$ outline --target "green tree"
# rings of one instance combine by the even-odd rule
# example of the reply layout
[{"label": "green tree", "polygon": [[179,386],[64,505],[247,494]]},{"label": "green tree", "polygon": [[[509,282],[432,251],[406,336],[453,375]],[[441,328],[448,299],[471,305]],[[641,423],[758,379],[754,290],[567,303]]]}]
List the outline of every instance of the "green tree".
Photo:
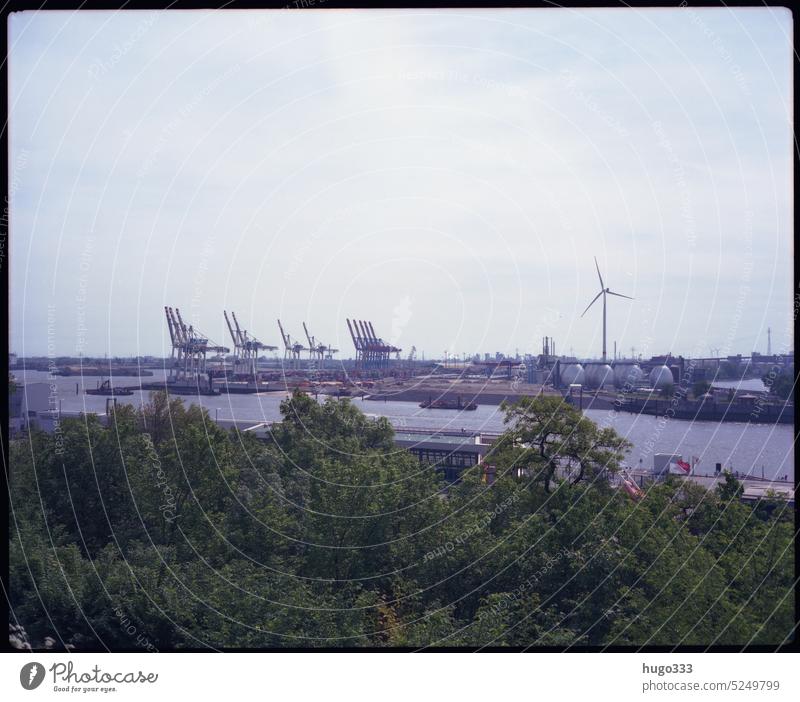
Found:
[{"label": "green tree", "polygon": [[741,502],[741,485],[729,473],[714,492],[675,478],[647,488],[645,496],[635,502],[608,480],[619,468],[628,444],[611,430],[599,427],[557,397],[528,398],[504,407],[508,428],[486,459],[496,467],[496,481],[483,482],[481,465],[465,470],[459,483],[446,487],[430,468],[395,446],[389,421],[365,417],[348,399],[317,402],[298,392],[287,399],[267,441],[215,426],[205,410],[156,393],[143,408],[119,407],[106,426],[92,415],[62,422],[62,439],[37,431],[10,443],[9,596],[14,614],[37,647],[50,635],[66,647],[159,650],[192,647],[447,646],[640,645],[781,643],[794,629],[793,511],[775,494],[752,505]]},{"label": "green tree", "polygon": [[788,401],[793,398],[796,381],[793,375],[787,372],[777,373],[773,378],[772,374],[767,374],[762,377],[762,381],[768,389],[769,393],[782,400]]},{"label": "green tree", "polygon": [[514,404],[504,403],[501,408],[505,413],[504,423],[511,426],[498,444],[498,460],[510,470],[524,470],[540,479],[548,492],[554,480],[567,480],[576,484],[584,479],[594,480],[602,473],[615,473],[626,451],[632,445],[609,428],[602,429],[584,416],[581,411],[559,397],[539,396],[522,398]]},{"label": "green tree", "polygon": [[716,489],[719,496],[723,501],[728,502],[732,500],[738,500],[743,493],[743,486],[733,475],[730,471],[724,471],[724,481],[718,484]]}]

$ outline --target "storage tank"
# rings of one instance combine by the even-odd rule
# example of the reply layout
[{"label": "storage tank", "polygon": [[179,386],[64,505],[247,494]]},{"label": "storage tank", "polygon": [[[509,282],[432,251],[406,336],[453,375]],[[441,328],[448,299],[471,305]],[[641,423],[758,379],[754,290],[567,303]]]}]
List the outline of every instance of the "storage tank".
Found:
[{"label": "storage tank", "polygon": [[672,371],[667,366],[663,365],[654,367],[649,374],[649,380],[653,389],[662,389],[670,385],[674,385],[674,379]]},{"label": "storage tank", "polygon": [[565,367],[561,372],[561,379],[562,383],[567,385],[576,384],[585,385],[585,371],[581,364],[572,364]]},{"label": "storage tank", "polygon": [[638,364],[618,364],[614,366],[614,381],[616,386],[620,388],[627,386],[634,387],[641,381],[644,374]]},{"label": "storage tank", "polygon": [[586,378],[588,386],[594,388],[601,388],[607,385],[613,385],[614,374],[611,368],[608,364],[589,365],[586,372]]}]

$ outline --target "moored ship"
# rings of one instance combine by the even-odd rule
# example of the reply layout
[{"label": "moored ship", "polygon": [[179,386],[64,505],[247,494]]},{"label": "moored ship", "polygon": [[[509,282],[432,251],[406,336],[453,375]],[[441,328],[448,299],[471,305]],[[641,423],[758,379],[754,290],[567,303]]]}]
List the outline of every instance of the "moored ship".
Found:
[{"label": "moored ship", "polygon": [[419,403],[419,408],[436,409],[459,410],[473,411],[477,409],[477,404],[473,402],[463,403],[460,394],[456,400],[448,399],[439,399],[433,400],[431,396],[426,400]]},{"label": "moored ship", "polygon": [[88,389],[84,392],[89,395],[112,396],[128,396],[133,395],[133,390],[125,387],[112,387],[110,381],[111,380],[105,380],[97,387],[93,389]]}]

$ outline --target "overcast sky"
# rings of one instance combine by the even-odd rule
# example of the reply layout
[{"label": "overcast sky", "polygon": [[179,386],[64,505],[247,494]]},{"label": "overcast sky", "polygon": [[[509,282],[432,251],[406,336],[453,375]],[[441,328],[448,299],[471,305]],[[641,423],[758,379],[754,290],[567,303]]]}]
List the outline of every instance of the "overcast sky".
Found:
[{"label": "overcast sky", "polygon": [[766,352],[766,328],[771,325],[773,352],[792,350],[792,210],[791,17],[787,9],[765,9],[404,11],[26,12],[10,16],[11,348],[19,354],[169,354],[163,305],[181,308],[184,317],[219,343],[230,345],[221,310],[234,309],[241,323],[266,343],[279,344],[277,316],[293,336],[301,336],[303,320],[318,339],[353,355],[344,317],[372,319],[379,335],[432,357],[448,352],[540,351],[542,335],[554,336],[559,352],[599,356],[601,344],[601,305],[579,316],[600,288],[592,257],[597,256],[607,286],[636,300],[609,298],[609,337],[626,353]]}]

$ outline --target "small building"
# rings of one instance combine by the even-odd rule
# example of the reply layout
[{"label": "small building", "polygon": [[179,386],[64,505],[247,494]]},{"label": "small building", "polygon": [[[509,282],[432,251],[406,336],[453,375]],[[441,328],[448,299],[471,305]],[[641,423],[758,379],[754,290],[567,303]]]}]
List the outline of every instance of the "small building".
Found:
[{"label": "small building", "polygon": [[[422,465],[428,466],[441,473],[448,483],[458,482],[463,471],[482,463],[484,457],[491,451],[496,435],[468,431],[460,432],[428,432],[423,429],[395,429],[395,445],[408,451],[415,456]],[[223,420],[216,421],[218,425],[227,430],[235,428],[243,432],[251,433],[261,441],[272,442],[271,423],[251,420]]]},{"label": "small building", "polygon": [[52,433],[58,423],[59,413],[58,397],[50,383],[42,382],[35,382],[20,386],[9,396],[9,428],[12,435],[31,429],[40,429]]},{"label": "small building", "polygon": [[433,433],[429,434],[399,431],[395,435],[395,444],[411,452],[421,463],[433,467],[437,472],[441,472],[448,483],[458,482],[462,471],[480,464],[485,456],[491,449],[491,445],[483,442],[480,436],[475,436],[472,432],[462,435]]},{"label": "small building", "polygon": [[682,455],[678,454],[654,454],[653,459],[653,476],[659,479],[662,479],[670,473],[670,465],[675,463],[679,460],[682,460]]}]

